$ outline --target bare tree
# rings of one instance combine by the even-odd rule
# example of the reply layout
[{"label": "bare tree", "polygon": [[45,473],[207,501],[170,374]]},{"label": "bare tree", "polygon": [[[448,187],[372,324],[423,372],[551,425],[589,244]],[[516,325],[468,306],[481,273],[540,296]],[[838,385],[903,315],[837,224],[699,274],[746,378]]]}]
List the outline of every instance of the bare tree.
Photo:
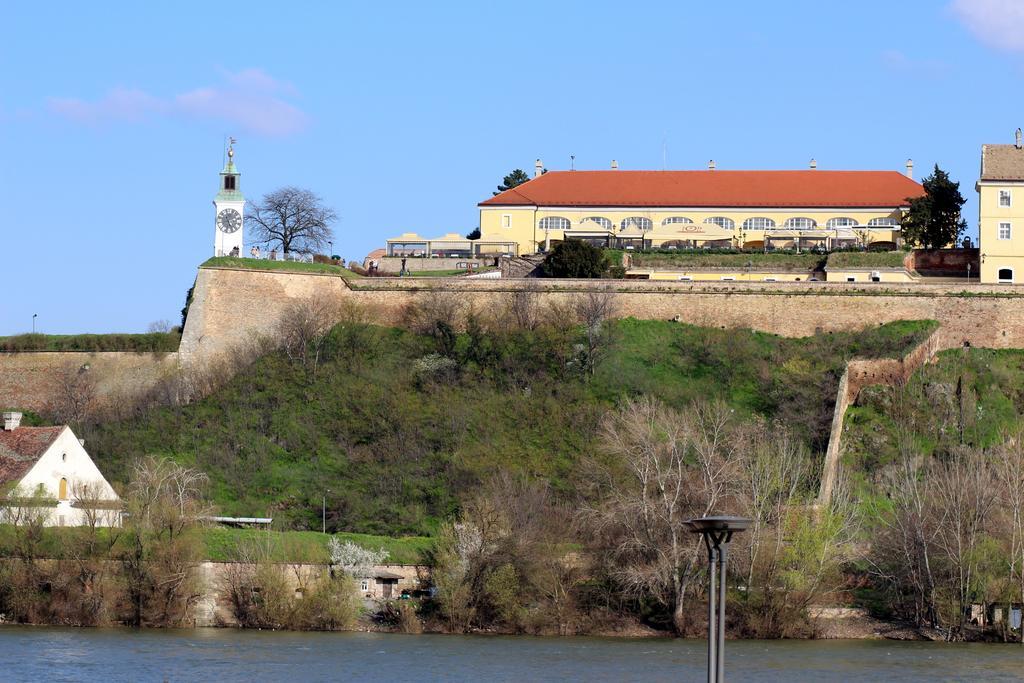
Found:
[{"label": "bare tree", "polygon": [[572,304],[578,318],[584,326],[585,340],[581,363],[587,373],[593,376],[598,365],[610,349],[612,342],[612,329],[610,323],[616,312],[617,302],[615,295],[612,291],[606,289],[592,291],[577,296]]},{"label": "bare tree", "polygon": [[88,365],[80,365],[76,363],[68,363],[56,376],[56,390],[45,410],[57,423],[70,424],[78,424],[87,419],[96,408],[97,390],[97,382]]},{"label": "bare tree", "polygon": [[[1016,600],[1024,604],[1024,444],[1019,434],[1006,439],[994,449],[993,458],[995,474],[1001,485],[1002,501],[1005,513],[1009,518],[1009,557],[1008,570],[1010,581],[1016,585]],[[1024,642],[1024,629],[1021,629],[1021,637]]]},{"label": "bare tree", "polygon": [[539,287],[532,281],[523,287],[509,293],[506,300],[505,323],[509,328],[523,330],[536,330],[542,322],[538,302]]},{"label": "bare tree", "polygon": [[172,331],[173,327],[172,323],[168,320],[162,319],[151,322],[148,327],[146,332],[153,333],[168,333]]},{"label": "bare tree", "polygon": [[980,583],[980,569],[979,545],[989,525],[997,498],[993,494],[993,474],[982,452],[972,449],[965,449],[946,462],[934,463],[929,474],[931,495],[939,518],[935,524],[935,543],[947,566],[947,581],[952,590],[952,606],[950,620],[953,630],[950,637],[959,637],[963,629],[976,585]]},{"label": "bare tree", "polygon": [[311,191],[287,185],[263,196],[262,201],[250,203],[245,219],[257,240],[270,246],[280,246],[284,253],[323,249],[333,237],[331,226],[337,219],[337,215],[333,209],[322,205],[322,199]]},{"label": "bare tree", "polygon": [[686,599],[696,577],[700,549],[696,537],[683,527],[683,520],[723,511],[732,475],[738,466],[737,455],[730,440],[731,412],[722,404],[694,404],[685,416],[648,398],[627,401],[621,410],[610,414],[602,426],[602,438],[611,461],[597,465],[598,483],[603,492],[601,505],[583,511],[595,532],[605,537],[610,556],[614,561],[613,575],[634,595],[652,597],[670,610],[676,631],[684,634],[687,624]]},{"label": "bare tree", "polygon": [[199,598],[194,571],[199,562],[199,552],[195,536],[186,532],[199,525],[207,512],[202,494],[208,481],[206,475],[194,469],[183,467],[167,459],[149,457],[135,463],[132,468],[127,500],[126,547],[120,557],[130,611],[126,620],[133,625],[151,624],[164,626],[181,625],[188,617],[190,608]]},{"label": "bare tree", "polygon": [[301,363],[314,377],[323,352],[327,337],[333,326],[338,315],[338,307],[333,300],[321,295],[317,295],[297,302],[285,311],[280,321],[278,330],[285,352],[292,361]]}]

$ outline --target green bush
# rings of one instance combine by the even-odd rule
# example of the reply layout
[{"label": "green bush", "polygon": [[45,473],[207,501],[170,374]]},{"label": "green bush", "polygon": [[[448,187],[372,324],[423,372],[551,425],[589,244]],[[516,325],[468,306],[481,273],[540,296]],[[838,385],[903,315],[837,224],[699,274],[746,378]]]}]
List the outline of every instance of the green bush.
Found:
[{"label": "green bush", "polygon": [[181,336],[180,331],[137,334],[101,334],[49,335],[28,333],[14,336],[0,337],[0,352],[59,351],[63,352],[72,351],[99,352],[117,351],[130,352],[177,352]]},{"label": "green bush", "polygon": [[540,272],[544,277],[557,278],[600,278],[607,275],[611,266],[611,262],[603,249],[591,245],[581,240],[573,239],[567,239],[557,244],[540,265]]}]

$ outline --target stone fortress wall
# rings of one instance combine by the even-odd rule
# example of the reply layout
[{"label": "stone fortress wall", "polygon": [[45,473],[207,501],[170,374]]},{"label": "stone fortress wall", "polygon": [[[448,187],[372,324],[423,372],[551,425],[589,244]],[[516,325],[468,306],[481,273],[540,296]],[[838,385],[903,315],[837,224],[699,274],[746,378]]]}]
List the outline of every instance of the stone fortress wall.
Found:
[{"label": "stone fortress wall", "polygon": [[365,309],[371,321],[386,325],[400,324],[408,304],[448,291],[478,310],[501,309],[512,292],[528,289],[543,300],[564,302],[585,292],[607,289],[617,293],[617,315],[645,319],[675,319],[691,324],[729,328],[745,328],[792,337],[807,336],[819,331],[855,330],[896,320],[933,319],[941,323],[935,339],[936,350],[964,345],[999,348],[1024,347],[1024,288],[992,285],[913,284],[907,285],[848,283],[660,282],[633,280],[477,280],[434,278],[371,278],[346,280],[335,275],[222,268],[200,268],[179,353],[0,353],[0,406],[42,410],[60,389],[59,377],[71,366],[94,374],[100,400],[123,401],[151,390],[168,373],[205,367],[231,356],[261,338],[272,338],[286,312],[298,302],[314,297],[355,302]]}]

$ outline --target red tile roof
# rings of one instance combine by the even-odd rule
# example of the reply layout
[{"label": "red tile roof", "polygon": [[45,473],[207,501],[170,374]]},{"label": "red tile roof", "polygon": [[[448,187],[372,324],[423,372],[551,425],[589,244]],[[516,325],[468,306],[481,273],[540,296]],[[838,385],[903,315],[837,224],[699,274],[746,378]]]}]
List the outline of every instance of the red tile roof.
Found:
[{"label": "red tile roof", "polygon": [[780,171],[639,171],[603,170],[599,171],[552,171],[482,202],[478,206],[641,207],[851,207],[893,208],[908,205],[908,198],[923,195],[923,188],[919,183],[896,171],[836,171],[814,170]]},{"label": "red tile roof", "polygon": [[19,427],[11,431],[4,430],[0,431],[0,484],[20,480],[49,448],[66,427],[61,425],[50,427]]}]

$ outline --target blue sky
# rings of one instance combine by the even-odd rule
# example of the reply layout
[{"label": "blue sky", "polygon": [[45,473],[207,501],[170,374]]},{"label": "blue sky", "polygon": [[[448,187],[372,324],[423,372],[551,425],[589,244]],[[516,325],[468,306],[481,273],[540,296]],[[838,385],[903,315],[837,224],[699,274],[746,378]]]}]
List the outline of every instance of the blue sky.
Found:
[{"label": "blue sky", "polygon": [[40,331],[52,333],[142,331],[155,319],[176,321],[197,264],[213,254],[213,198],[225,134],[235,135],[243,190],[251,199],[287,183],[311,188],[339,213],[334,252],[357,259],[399,232],[467,232],[477,225],[476,204],[515,166],[530,171],[537,156],[551,169],[567,168],[574,153],[577,168],[606,168],[613,157],[626,169],[661,168],[665,148],[668,169],[702,168],[712,157],[722,169],[804,168],[812,156],[823,169],[901,169],[913,157],[919,178],[937,162],[962,183],[971,233],[976,234],[975,189],[981,143],[1012,142],[1014,128],[1024,125],[1024,3],[1017,0],[791,1],[737,2],[300,3],[8,3],[0,29],[0,335],[27,331],[36,312]]}]

